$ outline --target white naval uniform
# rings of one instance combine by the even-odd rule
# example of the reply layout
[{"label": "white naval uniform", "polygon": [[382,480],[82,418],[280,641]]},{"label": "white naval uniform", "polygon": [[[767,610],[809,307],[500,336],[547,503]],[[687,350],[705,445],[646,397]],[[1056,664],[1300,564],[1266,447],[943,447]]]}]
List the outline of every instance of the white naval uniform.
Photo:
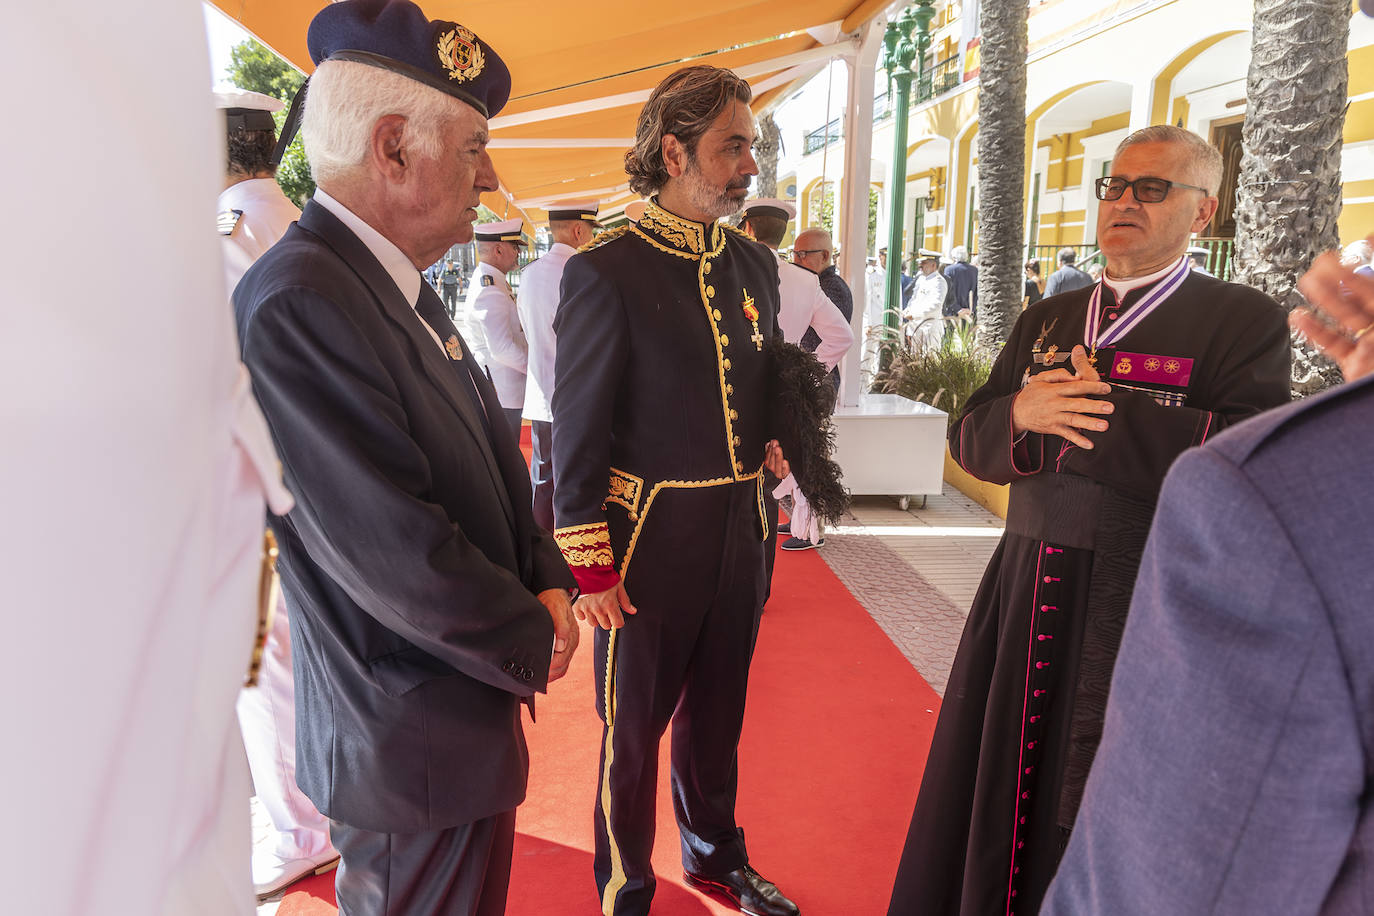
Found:
[{"label": "white naval uniform", "polygon": [[918,272],[915,279],[915,287],[910,301],[902,312],[906,320],[905,331],[911,348],[917,351],[929,348],[939,348],[943,337],[944,326],[942,309],[949,283],[938,269],[928,274]]},{"label": "white naval uniform", "polygon": [[553,321],[559,302],[561,282],[565,265],[577,249],[556,241],[546,254],[526,266],[521,272],[517,304],[519,320],[528,345],[528,373],[526,379],[522,416],[532,421],[552,422],[551,401],[554,389],[555,340]]},{"label": "white naval uniform", "polygon": [[480,332],[480,336],[464,334],[470,349],[489,373],[502,407],[506,409],[521,409],[524,398],[528,352],[527,342],[518,317],[516,305],[504,272],[482,261],[473,271],[465,302],[467,313],[467,330]]},{"label": "white naval uniform", "polygon": [[[852,329],[837,307],[821,288],[817,275],[780,257],[775,253],[779,266],[780,305],[778,323],[786,342],[798,344],[808,328],[813,328],[821,339],[814,355],[828,371],[834,369],[847,353],[853,341]],[[820,536],[819,526],[811,514],[804,495],[798,487],[793,476],[789,474],[772,493],[778,499],[790,493],[793,498],[791,523],[794,536],[817,542]]]},{"label": "white naval uniform", "polygon": [[[269,883],[289,860],[334,857],[328,833],[328,823],[295,783],[295,705],[289,618],[285,595],[280,595],[264,651],[257,686],[240,691],[237,710],[255,793],[270,819],[274,835],[266,846],[254,845],[254,882],[259,885]],[[239,182],[219,193],[218,207],[222,217],[227,211],[240,211],[230,234],[223,236],[227,290],[231,295],[247,268],[272,246],[300,216],[300,210],[286,198],[274,178],[257,178]]]},{"label": "white naval uniform", "polygon": [[231,233],[225,237],[224,254],[227,289],[230,295],[248,268],[282,236],[291,223],[299,219],[300,211],[282,192],[274,178],[255,178],[241,181],[222,191],[218,199],[218,210],[222,215],[230,211],[239,211]]},{"label": "white naval uniform", "polygon": [[[23,216],[0,224],[7,305],[0,309],[0,383],[10,395],[0,408],[5,438],[0,500],[9,523],[0,530],[0,561],[10,641],[3,720],[10,738],[0,760],[9,823],[0,851],[6,913],[252,916],[256,909],[249,876],[248,776],[233,707],[254,645],[266,501],[276,513],[290,509],[267,430],[237,356],[232,317],[219,282],[223,260],[209,219],[222,176],[223,116],[212,107],[202,13],[181,0],[147,0],[130,9],[93,0],[23,5],[16,25],[0,32],[0,81],[27,86],[42,72],[44,102],[25,117],[42,143],[9,144],[3,155],[7,212]],[[53,279],[70,273],[72,214],[118,199],[119,224],[81,252],[83,269],[102,280],[98,297]],[[174,118],[130,117],[153,85]],[[61,182],[32,180],[58,166]],[[156,55],[126,53],[132,47],[157,47]]]}]

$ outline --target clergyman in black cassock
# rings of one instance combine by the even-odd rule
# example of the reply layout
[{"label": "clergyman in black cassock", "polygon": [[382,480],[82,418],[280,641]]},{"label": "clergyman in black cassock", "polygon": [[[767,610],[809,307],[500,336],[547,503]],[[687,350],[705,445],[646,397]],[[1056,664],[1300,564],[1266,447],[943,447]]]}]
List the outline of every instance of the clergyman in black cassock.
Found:
[{"label": "clergyman in black cassock", "polygon": [[[1203,188],[1176,187],[1169,192],[1174,209],[1122,197],[1122,213],[1105,197],[1099,222],[1099,239],[1120,243],[1122,263],[1139,250],[1164,267],[1151,273],[1121,268],[1124,276],[1137,278],[1119,303],[1109,282],[1047,298],[1023,312],[991,370],[989,381],[972,396],[949,434],[954,460],[979,479],[1011,485],[1006,528],[971,608],[953,665],[895,885],[889,916],[1035,914],[1069,836],[1096,748],[1114,661],[1160,485],[1175,456],[1219,430],[1289,399],[1289,341],[1285,315],[1272,299],[1252,289],[1189,272],[1184,254],[1191,219],[1203,226],[1215,207],[1215,197],[1187,198]],[[1014,431],[1014,402],[1039,374],[1080,367],[1087,378],[1087,352],[1070,357],[1074,347],[1099,342],[1093,355],[1110,406],[1105,432],[1087,414],[1076,435],[1089,438],[1091,449],[1066,436]],[[1188,176],[1175,135],[1118,149],[1114,174]],[[1094,330],[1086,327],[1094,290],[1101,290]],[[1176,285],[1148,312],[1132,308]],[[1120,328],[1145,315],[1110,346],[1099,345]],[[1113,275],[1113,245],[1103,245]]]}]

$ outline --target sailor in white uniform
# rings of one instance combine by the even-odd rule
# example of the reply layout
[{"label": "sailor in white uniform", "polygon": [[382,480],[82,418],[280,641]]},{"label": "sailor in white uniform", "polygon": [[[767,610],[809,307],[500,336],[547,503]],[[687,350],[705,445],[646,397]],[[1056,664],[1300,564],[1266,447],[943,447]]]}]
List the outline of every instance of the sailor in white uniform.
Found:
[{"label": "sailor in white uniform", "polygon": [[535,521],[551,533],[554,528],[551,404],[554,388],[555,342],[553,321],[560,299],[560,287],[567,260],[594,237],[599,200],[560,203],[548,211],[549,229],[554,241],[548,252],[522,269],[517,300],[518,317],[528,344],[528,370],[524,393],[523,416],[531,422],[533,507]]},{"label": "sailor in white uniform", "polygon": [[[238,359],[231,315],[221,284],[222,256],[208,221],[221,176],[223,116],[216,113],[204,80],[209,68],[201,10],[180,0],[150,0],[130,9],[95,0],[23,5],[17,23],[0,32],[0,82],[13,87],[42,83],[42,104],[26,106],[24,126],[43,142],[11,143],[3,153],[8,218],[0,227],[8,304],[0,312],[0,381],[8,395],[0,409],[5,441],[0,497],[8,523],[0,534],[0,574],[5,584],[10,683],[0,716],[9,735],[0,763],[10,829],[0,857],[5,913],[253,916],[249,863],[248,776],[233,708],[253,650],[263,558],[264,500],[282,514],[290,509],[268,433]],[[73,259],[72,215],[112,198],[119,201],[119,229],[82,248],[82,267],[102,279],[99,297],[60,281]],[[172,117],[151,117],[152,91]],[[62,180],[43,181],[57,166]]]},{"label": "sailor in white uniform", "polygon": [[[853,333],[849,323],[820,285],[817,275],[777,255],[778,246],[785,235],[788,222],[796,216],[795,206],[789,202],[773,199],[756,199],[745,204],[743,228],[773,251],[778,260],[780,299],[778,324],[787,342],[799,345],[808,328],[815,330],[820,340],[814,355],[828,371],[837,367],[853,343]],[[775,499],[790,495],[793,501],[788,540],[782,546],[785,550],[802,550],[820,546],[824,543],[819,527],[793,477],[790,473],[771,493]],[[770,549],[765,558],[771,563],[773,555]]]},{"label": "sailor in white uniform", "polygon": [[[289,617],[285,596],[279,596],[264,650],[257,685],[240,691],[237,710],[257,800],[267,821],[253,837],[253,883],[259,898],[270,897],[302,877],[333,867],[339,860],[328,835],[328,822],[297,786],[295,776],[295,704]],[[217,224],[223,241],[227,295],[231,295],[246,269],[273,245],[300,216],[300,210],[286,198],[275,179],[275,124],[271,113],[284,107],[283,101],[254,92],[229,87],[215,92],[216,104],[225,117],[228,156],[224,190],[219,194]]]},{"label": "sailor in white uniform", "polygon": [[467,322],[464,337],[481,365],[485,368],[497,392],[502,409],[512,427],[512,435],[519,441],[528,359],[528,344],[519,320],[516,303],[507,280],[507,274],[518,266],[519,247],[527,245],[522,236],[523,222],[518,218],[475,226],[475,240],[480,261],[471,276],[465,303]]}]

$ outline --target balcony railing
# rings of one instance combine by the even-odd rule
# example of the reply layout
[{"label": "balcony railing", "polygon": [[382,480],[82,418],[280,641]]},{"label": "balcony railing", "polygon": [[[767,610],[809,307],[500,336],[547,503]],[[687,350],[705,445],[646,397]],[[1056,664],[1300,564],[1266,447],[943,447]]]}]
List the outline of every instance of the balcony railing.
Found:
[{"label": "balcony railing", "polygon": [[820,150],[829,144],[838,141],[842,136],[843,116],[833,120],[823,127],[814,130],[805,135],[804,142],[804,154],[810,154]]}]

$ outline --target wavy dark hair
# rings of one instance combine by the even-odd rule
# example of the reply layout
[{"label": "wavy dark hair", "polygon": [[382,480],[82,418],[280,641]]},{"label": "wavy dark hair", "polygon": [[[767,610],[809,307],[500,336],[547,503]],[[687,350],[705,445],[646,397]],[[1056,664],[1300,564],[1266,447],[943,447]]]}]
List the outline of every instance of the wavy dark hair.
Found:
[{"label": "wavy dark hair", "polygon": [[229,171],[250,176],[262,173],[275,173],[276,168],[272,161],[272,156],[277,141],[273,131],[234,129],[227,133]]},{"label": "wavy dark hair", "polygon": [[694,156],[701,137],[715,120],[736,100],[749,104],[752,100],[752,92],[747,82],[728,69],[705,66],[692,66],[675,71],[656,87],[641,112],[636,131],[635,144],[625,155],[625,166],[631,189],[645,197],[655,194],[670,178],[663,159],[662,138],[671,133],[683,144],[689,154]]}]

